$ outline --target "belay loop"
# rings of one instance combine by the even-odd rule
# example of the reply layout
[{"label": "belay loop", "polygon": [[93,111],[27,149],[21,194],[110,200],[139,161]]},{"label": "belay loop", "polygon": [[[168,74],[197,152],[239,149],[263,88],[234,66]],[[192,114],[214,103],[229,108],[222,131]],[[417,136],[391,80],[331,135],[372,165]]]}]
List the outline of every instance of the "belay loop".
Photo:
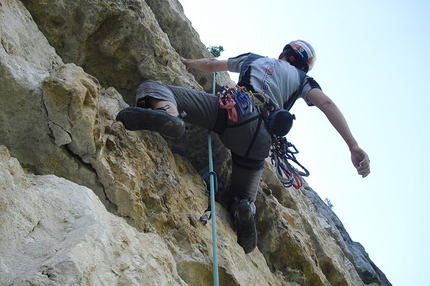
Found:
[{"label": "belay loop", "polygon": [[279,180],[285,187],[289,187],[293,186],[294,188],[299,189],[303,186],[303,180],[301,176],[305,176],[306,177],[310,175],[309,171],[302,165],[296,159],[295,155],[299,153],[297,149],[292,143],[288,142],[285,137],[272,135],[271,155],[270,155],[272,164],[275,166],[277,175]]}]

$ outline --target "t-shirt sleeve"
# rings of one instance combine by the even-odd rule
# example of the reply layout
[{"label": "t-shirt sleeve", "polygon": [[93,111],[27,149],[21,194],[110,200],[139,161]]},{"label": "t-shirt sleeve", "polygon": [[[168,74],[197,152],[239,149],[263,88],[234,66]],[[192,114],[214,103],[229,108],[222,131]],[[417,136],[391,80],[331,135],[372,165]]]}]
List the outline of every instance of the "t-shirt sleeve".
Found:
[{"label": "t-shirt sleeve", "polygon": [[320,86],[313,78],[309,77],[308,76],[305,80],[305,81],[302,93],[301,93],[300,97],[303,98],[308,106],[314,106],[314,104],[307,99],[307,96],[310,91],[311,90],[315,88],[322,90]]},{"label": "t-shirt sleeve", "polygon": [[245,53],[247,54],[242,54],[238,56],[231,58],[230,57],[227,61],[228,67],[228,71],[232,72],[236,72],[239,73],[241,69],[242,64],[244,63],[247,58],[251,53]]}]

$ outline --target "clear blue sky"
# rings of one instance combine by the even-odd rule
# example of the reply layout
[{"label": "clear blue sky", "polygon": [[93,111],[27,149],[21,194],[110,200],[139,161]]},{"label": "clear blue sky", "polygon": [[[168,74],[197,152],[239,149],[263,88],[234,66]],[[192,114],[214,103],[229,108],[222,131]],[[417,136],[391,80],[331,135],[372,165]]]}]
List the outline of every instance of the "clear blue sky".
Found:
[{"label": "clear blue sky", "polygon": [[[277,57],[285,44],[296,39],[302,39],[311,43],[316,51],[317,59],[314,69],[308,74],[317,80],[327,95],[333,99],[344,114],[359,144],[370,155],[372,172],[365,180],[358,176],[350,161],[349,152],[345,144],[318,109],[307,107],[303,101],[298,101],[292,111],[298,117],[288,138],[299,150],[298,160],[309,169],[312,175],[306,180],[322,199],[329,198],[334,206],[334,210],[353,239],[363,245],[373,261],[386,275],[394,286],[428,286],[430,264],[430,195],[427,181],[430,159],[430,95],[426,86],[430,81],[428,69],[430,62],[430,2],[426,0],[335,1],[241,0],[230,1],[180,0],[186,14],[206,46],[223,46],[225,51],[220,58],[224,59],[248,52],[252,52],[271,57]],[[232,79],[237,81],[237,75],[232,73]]]}]

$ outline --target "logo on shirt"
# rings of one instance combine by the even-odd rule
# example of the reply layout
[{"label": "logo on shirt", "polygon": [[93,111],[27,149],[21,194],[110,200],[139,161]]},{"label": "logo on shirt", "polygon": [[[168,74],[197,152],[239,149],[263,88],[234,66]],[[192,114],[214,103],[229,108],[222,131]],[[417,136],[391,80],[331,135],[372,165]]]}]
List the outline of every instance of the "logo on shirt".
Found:
[{"label": "logo on shirt", "polygon": [[268,88],[267,77],[275,72],[275,67],[273,62],[269,61],[268,61],[264,64],[266,65],[266,69],[262,79],[262,90],[266,91]]}]

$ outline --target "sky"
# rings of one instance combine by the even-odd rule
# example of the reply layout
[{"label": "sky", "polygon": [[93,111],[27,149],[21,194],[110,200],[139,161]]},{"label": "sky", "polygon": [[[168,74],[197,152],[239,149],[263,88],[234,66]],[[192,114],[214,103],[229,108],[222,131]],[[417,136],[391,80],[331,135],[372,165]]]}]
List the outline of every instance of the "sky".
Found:
[{"label": "sky", "polygon": [[[340,108],[361,148],[367,152],[371,161],[371,174],[363,179],[358,175],[350,160],[350,154],[346,145],[317,107],[309,107],[302,101],[297,102],[291,111],[297,116],[293,128],[287,137],[300,151],[296,158],[312,173],[306,180],[324,201],[327,197],[334,206],[333,210],[341,220],[353,240],[362,244],[373,262],[382,270],[393,285],[427,286],[430,267],[430,195],[428,183],[430,155],[429,147],[430,135],[430,95],[426,84],[430,82],[428,67],[430,63],[430,2],[426,0],[380,0],[342,1],[238,0],[233,1],[179,0],[205,46],[223,46],[224,51],[218,59],[225,59],[249,52],[271,57],[278,57],[284,45],[293,40],[302,39],[309,42],[316,51],[317,59],[315,66],[308,74],[320,84],[323,90]],[[237,82],[237,73],[230,76]]]}]

